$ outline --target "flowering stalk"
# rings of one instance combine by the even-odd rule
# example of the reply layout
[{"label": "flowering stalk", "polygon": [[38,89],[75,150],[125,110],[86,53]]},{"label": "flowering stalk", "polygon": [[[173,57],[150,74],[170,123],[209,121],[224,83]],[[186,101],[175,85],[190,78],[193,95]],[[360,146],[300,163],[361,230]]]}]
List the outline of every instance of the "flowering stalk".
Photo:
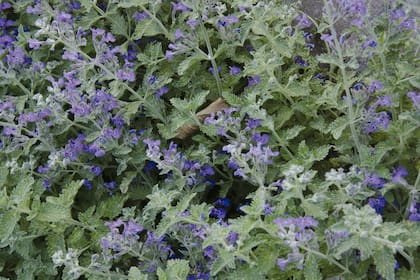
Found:
[{"label": "flowering stalk", "polygon": [[334,26],[335,22],[333,20],[334,17],[332,9],[332,1],[324,0],[324,6],[326,10],[328,27],[330,28],[332,38],[334,42],[334,49],[337,53],[339,61],[339,65],[338,66],[341,72],[343,83],[344,89],[346,94],[346,98],[348,113],[348,119],[351,132],[353,140],[355,144],[357,153],[357,160],[359,164],[361,157],[361,146],[358,133],[355,127],[355,114],[353,110],[352,97],[350,90],[350,85],[349,81],[347,77],[346,67],[346,63],[344,59],[343,52],[340,41],[339,41],[337,32]]},{"label": "flowering stalk", "polygon": [[205,41],[208,52],[206,58],[211,61],[214,77],[215,77],[218,91],[218,96],[222,98],[222,86],[220,77],[218,69],[219,69],[214,56],[213,51],[207,31],[205,26],[204,25],[202,18],[199,12],[197,1],[193,1],[194,3],[195,12],[198,14],[198,18],[199,22]]}]

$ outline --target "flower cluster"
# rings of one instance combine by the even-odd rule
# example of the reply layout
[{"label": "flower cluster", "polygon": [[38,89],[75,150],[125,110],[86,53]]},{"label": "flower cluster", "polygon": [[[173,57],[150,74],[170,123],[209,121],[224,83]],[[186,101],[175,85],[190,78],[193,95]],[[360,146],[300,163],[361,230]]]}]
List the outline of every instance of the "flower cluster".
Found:
[{"label": "flower cluster", "polygon": [[212,185],[212,180],[208,177],[215,174],[214,169],[207,162],[200,163],[200,160],[190,160],[184,156],[182,152],[178,152],[178,147],[176,143],[171,142],[168,148],[161,150],[160,145],[160,140],[153,140],[149,138],[142,140],[147,146],[146,154],[149,159],[156,164],[157,169],[161,170],[161,174],[167,174],[167,182],[179,182],[178,188],[186,186],[187,187],[192,188],[198,185],[198,184],[208,182]]},{"label": "flower cluster", "polygon": [[278,237],[283,240],[284,244],[288,246],[293,252],[288,254],[287,259],[283,258],[277,259],[277,264],[281,270],[285,270],[288,264],[295,264],[298,269],[303,269],[304,255],[300,251],[300,246],[307,246],[313,248],[317,248],[316,240],[314,240],[315,235],[312,228],[318,226],[318,222],[311,217],[298,217],[296,218],[277,218],[272,221],[280,227],[280,232],[278,233]]},{"label": "flower cluster", "polygon": [[257,128],[261,126],[261,121],[256,119],[245,119],[245,129],[241,129],[241,118],[231,115],[240,109],[230,108],[221,112],[213,113],[204,120],[204,124],[214,126],[217,130],[217,134],[226,138],[230,142],[221,149],[230,155],[228,162],[228,167],[234,170],[234,175],[249,181],[253,184],[260,185],[264,184],[263,179],[267,171],[267,166],[273,163],[272,158],[278,156],[280,152],[275,152],[268,146],[270,138],[268,134],[258,132]]}]

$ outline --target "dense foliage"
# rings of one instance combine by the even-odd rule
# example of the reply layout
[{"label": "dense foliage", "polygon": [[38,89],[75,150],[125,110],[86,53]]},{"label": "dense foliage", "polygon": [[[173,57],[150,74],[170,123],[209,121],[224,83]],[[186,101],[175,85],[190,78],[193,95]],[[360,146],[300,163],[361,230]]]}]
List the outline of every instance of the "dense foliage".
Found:
[{"label": "dense foliage", "polygon": [[4,279],[415,279],[420,279],[420,128],[420,8],[417,1],[384,1],[380,9],[362,0],[325,0],[321,18],[310,18],[295,1],[243,0],[188,0],[160,1],[156,0],[90,1],[7,0],[0,3],[0,273]]}]

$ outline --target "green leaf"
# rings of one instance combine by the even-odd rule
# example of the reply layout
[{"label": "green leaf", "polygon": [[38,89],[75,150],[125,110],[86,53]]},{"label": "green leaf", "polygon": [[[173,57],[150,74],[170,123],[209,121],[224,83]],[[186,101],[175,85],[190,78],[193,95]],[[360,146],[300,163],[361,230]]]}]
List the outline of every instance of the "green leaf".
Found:
[{"label": "green leaf", "polygon": [[137,172],[127,172],[122,180],[121,184],[120,185],[120,189],[123,194],[127,193],[129,186],[134,178],[136,177]]},{"label": "green leaf", "polygon": [[106,198],[105,200],[102,200],[97,208],[96,215],[107,218],[112,219],[119,215],[127,198],[124,196],[119,195],[115,194],[114,196]]},{"label": "green leaf", "polygon": [[384,278],[387,280],[394,280],[395,278],[395,259],[391,249],[390,249],[386,247],[382,247],[380,250],[376,249],[373,255],[373,257],[377,272]]},{"label": "green leaf", "polygon": [[137,22],[136,28],[131,39],[136,40],[140,39],[145,36],[147,37],[154,36],[161,34],[164,34],[164,30],[161,27],[154,19],[150,18],[142,20],[138,24]]},{"label": "green leaf", "polygon": [[123,16],[122,16],[119,14],[115,13],[109,16],[109,17],[111,21],[111,32],[115,35],[129,36],[127,34],[127,28],[128,24],[127,23]]},{"label": "green leaf", "polygon": [[230,105],[234,107],[238,107],[238,106],[242,105],[243,101],[241,98],[236,95],[229,92],[224,91],[222,94],[223,97],[226,102]]},{"label": "green leaf", "polygon": [[219,253],[218,258],[215,260],[211,267],[211,275],[214,276],[218,274],[221,270],[227,267],[230,268],[234,269],[235,267],[235,260],[234,255],[230,252],[223,248],[222,248],[218,251]]},{"label": "green leaf", "polygon": [[195,53],[190,56],[184,59],[179,65],[177,69],[177,71],[178,75],[182,75],[189,69],[200,62],[200,61],[204,59],[204,57],[200,54]]},{"label": "green leaf", "polygon": [[38,214],[36,217],[37,220],[45,222],[63,222],[67,221],[71,219],[71,216],[70,209],[61,205],[53,203],[47,201],[46,203],[41,204]]},{"label": "green leaf", "polygon": [[301,205],[302,207],[305,211],[306,215],[309,215],[314,217],[315,218],[324,219],[328,217],[328,212],[322,206],[322,205],[309,202],[307,200],[303,200]]},{"label": "green leaf", "polygon": [[0,214],[0,226],[1,224],[0,231],[0,239],[1,243],[6,242],[11,236],[20,218],[20,214],[15,211],[8,211]]},{"label": "green leaf", "polygon": [[30,176],[25,176],[27,177],[22,178],[17,185],[13,190],[11,195],[10,198],[14,203],[16,205],[20,208],[29,208],[28,205],[20,205],[26,202],[29,203],[29,201],[31,193],[32,186],[35,182],[34,178]]},{"label": "green leaf", "polygon": [[287,140],[289,140],[293,139],[298,136],[301,131],[305,129],[305,127],[300,125],[297,125],[287,129],[286,130],[282,130],[279,134],[280,138]]},{"label": "green leaf", "polygon": [[123,1],[118,1],[118,5],[116,5],[120,8],[124,8],[139,7],[143,5],[143,6],[148,4],[149,1],[147,0],[121,0]]},{"label": "green leaf", "polygon": [[131,267],[129,271],[128,278],[130,280],[146,280],[148,279],[148,275],[147,274],[143,274],[137,267]]},{"label": "green leaf", "polygon": [[340,67],[342,66],[342,62],[339,59],[339,58],[331,54],[321,54],[317,56],[317,58],[319,62],[334,65]]},{"label": "green leaf", "polygon": [[304,265],[304,275],[305,279],[310,280],[322,280],[323,278],[321,273],[320,272],[318,263],[316,258],[313,254],[309,253],[306,258]]},{"label": "green leaf", "polygon": [[174,259],[170,259],[172,260],[168,260],[166,269],[164,272],[162,269],[158,269],[158,272],[157,272],[159,280],[185,280],[187,277],[190,269],[188,260]]},{"label": "green leaf", "polygon": [[338,140],[341,136],[343,132],[346,128],[348,125],[348,120],[346,116],[341,116],[343,117],[339,117],[332,122],[328,127],[329,132],[330,132],[335,140]]}]

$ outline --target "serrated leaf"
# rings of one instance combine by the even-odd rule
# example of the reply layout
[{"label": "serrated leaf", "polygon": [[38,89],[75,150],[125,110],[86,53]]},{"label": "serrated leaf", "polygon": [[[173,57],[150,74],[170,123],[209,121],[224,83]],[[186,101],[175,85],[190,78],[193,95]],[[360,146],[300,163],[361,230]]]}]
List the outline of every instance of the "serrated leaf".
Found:
[{"label": "serrated leaf", "polygon": [[328,217],[328,213],[321,205],[312,203],[305,200],[303,200],[301,205],[302,207],[305,211],[306,215],[311,216],[312,216],[315,218],[324,219]]},{"label": "serrated leaf", "polygon": [[125,194],[128,190],[129,186],[133,180],[136,176],[137,172],[127,172],[124,176],[120,185],[120,189],[123,194]]},{"label": "serrated leaf", "polygon": [[243,103],[243,99],[242,99],[236,95],[228,92],[223,92],[222,95],[226,102],[230,105],[234,107],[238,107],[239,106]]},{"label": "serrated leaf", "polygon": [[339,58],[331,54],[321,54],[317,56],[317,60],[322,63],[325,63],[333,65],[340,67],[342,66],[342,62],[340,62]]},{"label": "serrated leaf", "polygon": [[122,15],[115,13],[109,17],[111,20],[111,31],[114,35],[118,35],[127,36],[127,27],[128,25],[126,21]]},{"label": "serrated leaf", "polygon": [[341,117],[339,117],[332,122],[328,127],[329,132],[330,132],[335,140],[338,140],[341,136],[343,132],[346,128],[348,125],[348,121],[347,117],[343,116]]},{"label": "serrated leaf", "polygon": [[108,198],[104,200],[102,200],[97,208],[96,215],[110,219],[114,218],[121,213],[121,209],[123,208],[124,203],[127,199],[126,196],[116,195],[113,196]]},{"label": "serrated leaf", "polygon": [[313,254],[309,253],[306,258],[304,264],[304,275],[305,279],[310,280],[322,280],[323,278],[321,273],[320,272],[318,263],[316,258]]},{"label": "serrated leaf", "polygon": [[146,280],[148,279],[148,275],[147,274],[143,274],[137,267],[131,267],[129,271],[128,278],[130,280]]},{"label": "serrated leaf", "polygon": [[228,268],[234,269],[235,267],[235,260],[234,255],[230,252],[222,248],[218,251],[219,253],[218,258],[215,260],[211,267],[211,275],[214,276],[218,274],[221,270],[227,267]]},{"label": "serrated leaf", "polygon": [[205,58],[202,55],[194,53],[194,54],[184,59],[179,65],[177,69],[177,71],[178,75],[182,75],[190,68],[197,64],[202,60]]},{"label": "serrated leaf", "polygon": [[186,260],[176,259],[172,259],[167,261],[167,267],[165,271],[161,270],[158,271],[158,279],[161,280],[185,280],[187,277],[190,269],[189,268],[189,262]]},{"label": "serrated leaf", "polygon": [[10,198],[17,206],[22,208],[27,208],[27,205],[21,205],[19,204],[26,202],[29,197],[31,193],[32,186],[35,182],[34,178],[30,176],[25,176],[27,177],[22,178],[17,185],[13,190],[11,195]]},{"label": "serrated leaf", "polygon": [[41,204],[38,214],[36,217],[37,220],[45,222],[63,222],[67,221],[72,218],[71,217],[70,209],[66,207],[48,202]]},{"label": "serrated leaf", "polygon": [[140,39],[145,36],[149,37],[154,36],[161,34],[164,34],[164,30],[162,28],[154,19],[148,18],[137,23],[136,28],[131,39],[136,40]]},{"label": "serrated leaf", "polygon": [[118,1],[118,5],[116,5],[120,8],[124,8],[139,7],[143,5],[146,5],[150,2],[147,0],[121,0],[123,1]]},{"label": "serrated leaf", "polygon": [[15,228],[20,218],[20,214],[15,211],[8,211],[8,212],[0,214],[0,237],[1,243],[6,242],[10,237],[12,235]]},{"label": "serrated leaf", "polygon": [[390,249],[386,247],[382,247],[380,250],[376,249],[373,255],[373,257],[377,272],[384,278],[387,280],[394,280],[395,278],[395,259],[391,249]]},{"label": "serrated leaf", "polygon": [[300,125],[297,125],[287,129],[286,130],[282,130],[279,134],[280,138],[287,140],[289,140],[293,139],[298,136],[301,131],[305,129],[305,127]]}]

